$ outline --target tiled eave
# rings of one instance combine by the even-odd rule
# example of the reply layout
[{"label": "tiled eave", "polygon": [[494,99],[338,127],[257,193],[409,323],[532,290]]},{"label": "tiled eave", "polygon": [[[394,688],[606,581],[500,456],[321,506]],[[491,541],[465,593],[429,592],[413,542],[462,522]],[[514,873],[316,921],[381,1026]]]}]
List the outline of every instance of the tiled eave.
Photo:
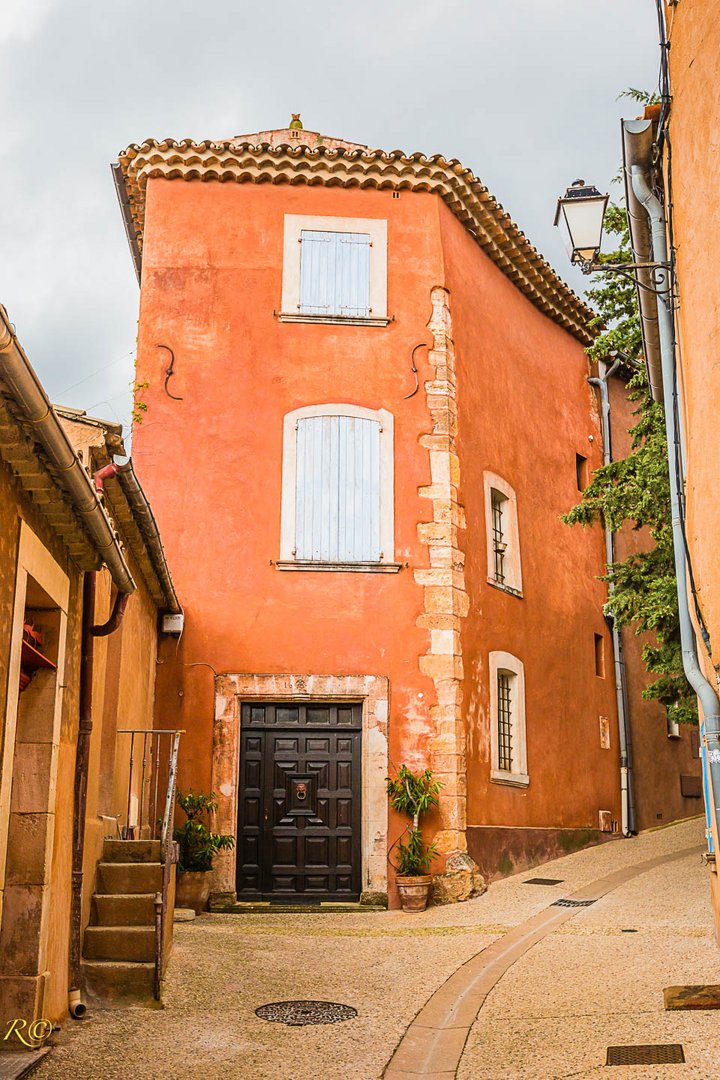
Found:
[{"label": "tiled eave", "polygon": [[164,140],[149,140],[140,145],[133,144],[120,155],[116,175],[126,226],[138,269],[142,252],[147,180],[157,178],[244,183],[302,184],[429,192],[439,195],[488,256],[533,304],[587,346],[596,335],[588,326],[595,313],[555,272],[483,184],[457,160],[417,153],[407,155],[400,151],[385,152],[361,147],[354,149],[319,146],[259,143],[244,141],[204,142]]},{"label": "tiled eave", "polygon": [[34,440],[29,422],[24,421],[15,414],[12,401],[3,395],[0,388],[0,457],[8,464],[16,478],[54,534],[62,541],[80,570],[87,571],[100,569],[101,561],[95,548],[90,541],[67,495],[42,447]]}]

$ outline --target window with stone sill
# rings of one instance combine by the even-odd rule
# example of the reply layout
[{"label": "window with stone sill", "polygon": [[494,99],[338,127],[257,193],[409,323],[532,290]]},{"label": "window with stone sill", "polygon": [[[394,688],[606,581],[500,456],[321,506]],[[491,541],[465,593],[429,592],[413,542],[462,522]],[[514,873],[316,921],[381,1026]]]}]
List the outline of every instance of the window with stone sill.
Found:
[{"label": "window with stone sill", "polygon": [[360,219],[285,215],[282,299],[280,321],[343,323],[387,326],[387,221],[379,219]]},{"label": "window with stone sill", "polygon": [[489,657],[491,745],[491,781],[524,787],[529,784],[527,757],[524,666],[518,658],[506,652],[494,650]]},{"label": "window with stone sill", "polygon": [[280,557],[275,566],[282,570],[342,570],[358,572],[396,572],[400,567],[394,560],[394,535],[393,416],[385,410],[370,410],[358,406],[337,404],[303,407],[286,415],[284,425],[283,475]]}]

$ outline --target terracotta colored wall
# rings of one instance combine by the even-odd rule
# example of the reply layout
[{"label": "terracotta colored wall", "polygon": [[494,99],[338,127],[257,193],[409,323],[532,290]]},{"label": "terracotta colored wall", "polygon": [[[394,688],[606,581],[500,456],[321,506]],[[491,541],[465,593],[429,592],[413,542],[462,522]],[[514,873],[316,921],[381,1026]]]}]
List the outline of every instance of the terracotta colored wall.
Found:
[{"label": "terracotta colored wall", "polygon": [[[179,648],[165,646],[158,690],[158,722],[183,726],[180,785],[208,790],[214,681],[209,667],[182,668],[189,663],[209,663],[217,671],[388,675],[391,681],[391,759],[423,762],[432,682],[418,673],[417,657],[427,649],[429,633],[414,626],[422,607],[422,591],[412,579],[412,566],[427,565],[427,555],[417,542],[416,523],[427,515],[427,504],[417,496],[417,487],[430,483],[428,454],[418,449],[418,438],[430,428],[424,396],[402,400],[411,389],[410,348],[427,337],[431,289],[443,276],[434,196],[416,195],[393,200],[389,192],[185,183],[152,180],[149,185],[141,306],[138,379],[148,381],[146,418],[134,434],[134,458],[159,523],[177,589],[185,606],[186,628]],[[346,402],[390,410],[395,416],[395,558],[411,564],[396,575],[278,572],[270,563],[279,556],[283,416],[297,407],[321,402]],[[272,313],[280,307],[283,218],[284,212],[388,218],[390,326],[379,328],[278,323]],[[171,401],[162,391],[163,354],[154,347],[161,341],[176,351],[174,391],[183,401]],[[424,351],[419,354],[421,379],[429,377]]]},{"label": "terracotta colored wall", "polygon": [[[642,698],[642,691],[650,680],[642,659],[642,650],[649,637],[645,635],[638,637],[631,628],[623,631],[623,649],[630,693],[629,706],[632,742],[637,823],[640,830],[701,813],[703,809],[702,799],[682,797],[680,781],[681,774],[699,776],[701,771],[699,759],[692,752],[690,728],[681,724],[679,737],[667,737],[666,709],[658,703]],[[637,405],[628,401],[625,385],[621,380],[613,378],[610,382],[610,394],[613,452],[615,458],[622,458],[630,452],[630,438],[628,431],[635,421],[632,414]],[[622,562],[631,552],[645,548],[651,541],[645,532],[638,533],[626,526],[616,537],[616,557]]]},{"label": "terracotta colored wall", "polygon": [[[720,114],[720,25],[715,4],[708,0],[680,4],[666,12],[672,31],[670,59],[672,106],[669,125],[672,148],[673,220],[679,287],[677,327],[684,408],[687,473],[687,535],[701,606],[716,652],[720,641],[720,580],[717,557],[717,538],[720,527],[720,456],[717,445],[717,421],[720,386],[717,363],[720,346],[720,283],[718,275],[718,237],[720,233],[720,208],[716,180],[718,160],[717,119]],[[701,649],[701,660],[709,678],[717,684],[716,676]],[[720,927],[720,904],[716,904],[716,926]],[[715,881],[714,896],[720,895]]]},{"label": "terracotta colored wall", "polygon": [[[570,530],[558,518],[577,500],[575,452],[600,462],[599,427],[583,348],[518,294],[436,197],[378,192],[151,180],[148,184],[138,369],[148,412],[134,436],[134,457],[160,526],[176,585],[185,605],[186,629],[179,647],[164,645],[158,685],[158,723],[184,727],[180,785],[209,788],[214,671],[387,675],[391,685],[391,760],[425,763],[434,685],[418,673],[418,657],[428,650],[428,632],[415,626],[424,598],[410,571],[394,575],[283,573],[271,566],[279,547],[283,415],[302,405],[336,401],[390,409],[395,417],[396,559],[427,567],[427,552],[417,542],[416,525],[430,516],[416,489],[429,483],[428,454],[417,441],[431,429],[424,395],[402,400],[412,387],[408,358],[413,344],[429,340],[430,288],[441,283],[449,288],[458,366],[461,491],[469,526],[462,537],[472,612],[464,624],[465,698],[470,723],[469,822],[597,829],[599,808],[619,816],[617,745],[600,750],[599,714],[607,715],[616,729],[613,680],[594,676],[593,633],[604,633],[609,673],[610,643],[602,616],[604,551],[601,531]],[[283,213],[388,218],[389,312],[395,320],[386,328],[277,323],[272,313],[280,304]],[[531,786],[526,792],[488,784],[487,652],[507,648],[526,662]],[[525,599],[510,597],[487,586],[482,470],[498,471],[514,486],[519,496]],[[166,355],[154,347],[161,342],[175,349],[174,402],[162,392]],[[421,387],[430,374],[424,349],[418,354]]]},{"label": "terracotta colored wall", "polygon": [[[474,825],[499,825],[598,828],[598,809],[611,810],[615,819],[619,816],[617,740],[608,751],[600,747],[599,715],[609,716],[615,728],[614,690],[608,662],[606,679],[595,677],[593,633],[605,635],[607,664],[611,644],[601,612],[606,590],[596,579],[605,564],[601,530],[570,529],[559,519],[578,499],[575,453],[588,457],[591,468],[601,461],[600,430],[594,401],[586,381],[588,367],[583,347],[533,307],[485,256],[444,206],[441,213],[447,282],[452,295],[458,364],[459,440],[461,459],[461,497],[468,519],[466,577],[472,604],[463,632],[469,740],[469,822]],[[509,651],[525,664],[529,788],[513,788],[490,782],[488,654],[492,650]],[[498,473],[517,494],[524,596],[518,599],[487,584],[483,471]]]}]

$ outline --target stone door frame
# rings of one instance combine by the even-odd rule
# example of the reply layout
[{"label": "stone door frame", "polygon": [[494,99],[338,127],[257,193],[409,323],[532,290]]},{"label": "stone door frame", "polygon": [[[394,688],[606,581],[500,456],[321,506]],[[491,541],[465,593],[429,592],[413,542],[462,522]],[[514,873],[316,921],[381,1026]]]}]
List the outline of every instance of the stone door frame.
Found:
[{"label": "stone door frame", "polygon": [[[387,896],[388,810],[386,783],[388,768],[389,679],[383,676],[357,675],[255,674],[219,674],[215,680],[215,713],[212,750],[212,788],[219,804],[214,819],[214,829],[237,837],[241,703],[251,701],[353,701],[362,703],[361,829],[361,872],[362,896],[379,893]],[[236,901],[236,852],[219,852],[215,860],[212,896],[217,901],[232,902]]]}]

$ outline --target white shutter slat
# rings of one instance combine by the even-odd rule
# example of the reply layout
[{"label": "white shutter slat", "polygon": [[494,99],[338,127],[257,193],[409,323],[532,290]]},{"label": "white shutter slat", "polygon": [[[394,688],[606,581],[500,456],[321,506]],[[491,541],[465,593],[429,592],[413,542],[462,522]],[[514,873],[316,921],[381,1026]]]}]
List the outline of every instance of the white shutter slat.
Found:
[{"label": "white shutter slat", "polygon": [[300,419],[297,430],[296,559],[302,560],[337,562],[379,561],[380,482],[379,449],[380,423],[369,419],[343,416],[323,416]]},{"label": "white shutter slat", "polygon": [[309,314],[365,317],[369,316],[370,234],[301,230],[300,312]]}]

